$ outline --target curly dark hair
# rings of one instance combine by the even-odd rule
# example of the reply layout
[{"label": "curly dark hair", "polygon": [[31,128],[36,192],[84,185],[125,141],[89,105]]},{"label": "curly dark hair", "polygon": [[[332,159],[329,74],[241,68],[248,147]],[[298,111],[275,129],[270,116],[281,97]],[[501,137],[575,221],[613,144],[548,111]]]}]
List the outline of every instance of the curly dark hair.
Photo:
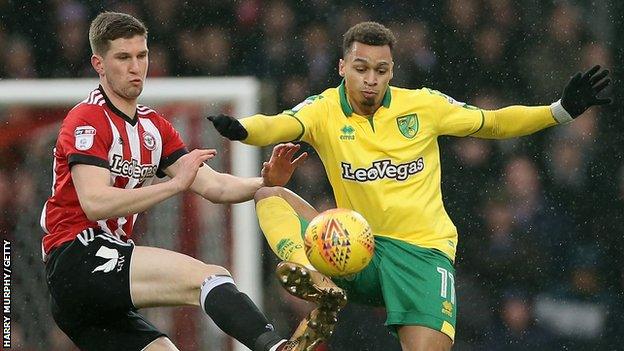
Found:
[{"label": "curly dark hair", "polygon": [[350,28],[343,36],[343,55],[346,55],[354,42],[358,42],[369,45],[380,46],[388,45],[392,49],[396,42],[396,39],[392,31],[380,23],[374,22],[361,22]]}]

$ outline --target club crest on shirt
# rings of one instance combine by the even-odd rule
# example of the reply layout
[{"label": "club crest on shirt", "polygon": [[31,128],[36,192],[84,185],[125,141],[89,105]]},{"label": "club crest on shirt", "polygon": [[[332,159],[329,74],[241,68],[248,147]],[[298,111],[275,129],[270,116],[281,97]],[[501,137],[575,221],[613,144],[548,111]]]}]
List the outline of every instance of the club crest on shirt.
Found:
[{"label": "club crest on shirt", "polygon": [[156,146],[156,141],[155,137],[150,133],[151,132],[145,131],[142,136],[144,145],[147,149],[151,151],[155,150]]},{"label": "club crest on shirt", "polygon": [[411,114],[405,116],[397,117],[396,121],[398,128],[402,135],[409,139],[414,138],[417,133],[419,126],[418,118],[416,114]]},{"label": "club crest on shirt", "polygon": [[96,129],[91,126],[77,126],[74,133],[75,139],[75,146],[77,150],[84,151],[89,150],[93,145],[94,137],[96,133]]}]

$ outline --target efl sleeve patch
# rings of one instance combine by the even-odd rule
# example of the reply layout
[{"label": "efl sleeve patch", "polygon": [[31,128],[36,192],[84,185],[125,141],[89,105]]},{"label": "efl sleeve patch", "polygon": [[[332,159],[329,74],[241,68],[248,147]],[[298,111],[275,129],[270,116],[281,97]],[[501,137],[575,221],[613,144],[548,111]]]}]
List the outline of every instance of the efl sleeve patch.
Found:
[{"label": "efl sleeve patch", "polygon": [[446,97],[449,104],[456,105],[462,107],[465,105],[466,105],[466,103],[455,100],[454,98],[447,95]]},{"label": "efl sleeve patch", "polygon": [[324,97],[321,95],[314,95],[307,98],[302,102],[297,105],[290,110],[293,114],[295,114],[304,107],[308,105],[310,105],[316,100],[321,99]]},{"label": "efl sleeve patch", "polygon": [[75,146],[77,150],[83,151],[88,150],[92,147],[94,142],[94,138],[96,134],[96,129],[91,126],[77,126],[74,132],[75,140]]}]

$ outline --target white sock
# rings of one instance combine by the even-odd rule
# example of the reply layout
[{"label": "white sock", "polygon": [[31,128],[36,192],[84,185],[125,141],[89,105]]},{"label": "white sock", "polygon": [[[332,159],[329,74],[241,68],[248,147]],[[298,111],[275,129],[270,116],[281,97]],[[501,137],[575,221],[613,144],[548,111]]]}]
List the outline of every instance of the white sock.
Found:
[{"label": "white sock", "polygon": [[205,279],[201,286],[200,301],[200,305],[205,312],[205,300],[207,296],[210,291],[218,286],[223,284],[230,283],[236,285],[232,277],[225,275],[211,275]]}]

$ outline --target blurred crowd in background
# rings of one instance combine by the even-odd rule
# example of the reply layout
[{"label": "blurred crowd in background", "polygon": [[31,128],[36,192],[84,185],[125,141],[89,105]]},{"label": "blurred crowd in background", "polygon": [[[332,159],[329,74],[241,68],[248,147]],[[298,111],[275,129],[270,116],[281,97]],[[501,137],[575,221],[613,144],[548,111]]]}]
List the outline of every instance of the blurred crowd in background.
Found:
[{"label": "blurred crowd in background", "polygon": [[[47,1],[0,1],[0,77],[4,79],[96,77],[89,63],[90,51],[87,34],[90,21],[102,9],[131,13],[144,21],[149,29],[150,77],[254,75],[273,93],[265,100],[262,113],[276,113],[341,82],[336,70],[344,31],[362,20],[374,20],[389,26],[397,36],[393,85],[414,88],[426,86],[487,110],[513,104],[542,105],[557,101],[566,82],[575,72],[600,64],[615,71],[622,58],[623,6],[614,1],[447,0],[443,1],[340,1],[200,0],[92,1],[51,0]],[[445,205],[460,234],[456,284],[459,307],[456,350],[553,350],[624,349],[624,244],[624,177],[622,109],[615,105],[591,109],[571,124],[550,129],[528,137],[502,141],[440,137]],[[18,213],[32,213],[36,222],[49,185],[27,175],[32,158],[51,156],[35,142],[4,145],[0,149],[0,231],[4,237],[29,234],[35,242],[41,233],[21,233]],[[383,327],[384,311],[351,305],[342,314],[335,335],[323,347],[330,350],[401,350],[397,340]],[[312,158],[298,170],[289,186],[320,210],[335,206],[319,158]],[[270,272],[276,260],[267,253],[267,280],[266,309],[284,331],[292,328],[310,307],[287,297],[278,287]],[[0,126],[34,123],[16,109],[9,113],[0,106]],[[38,251],[34,251],[32,260],[39,260]]]}]

